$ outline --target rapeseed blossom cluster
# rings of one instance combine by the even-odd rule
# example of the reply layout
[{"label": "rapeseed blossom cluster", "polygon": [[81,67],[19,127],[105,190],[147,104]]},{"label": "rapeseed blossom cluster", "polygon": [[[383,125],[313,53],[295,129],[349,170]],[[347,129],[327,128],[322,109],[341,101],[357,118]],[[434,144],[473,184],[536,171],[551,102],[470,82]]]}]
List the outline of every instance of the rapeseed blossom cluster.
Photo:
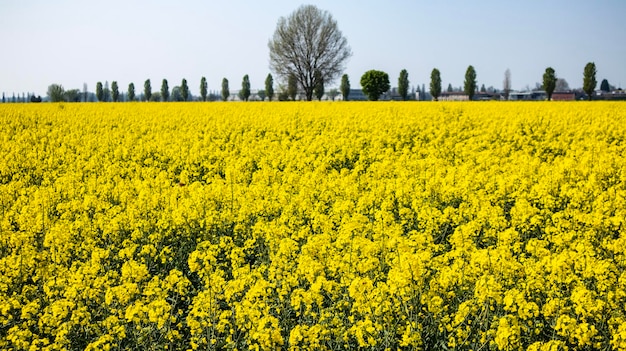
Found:
[{"label": "rapeseed blossom cluster", "polygon": [[161,350],[330,350],[357,349],[386,350],[626,350],[626,107],[620,102],[532,103],[381,103],[22,104],[0,104],[0,350],[101,350],[124,349]]}]

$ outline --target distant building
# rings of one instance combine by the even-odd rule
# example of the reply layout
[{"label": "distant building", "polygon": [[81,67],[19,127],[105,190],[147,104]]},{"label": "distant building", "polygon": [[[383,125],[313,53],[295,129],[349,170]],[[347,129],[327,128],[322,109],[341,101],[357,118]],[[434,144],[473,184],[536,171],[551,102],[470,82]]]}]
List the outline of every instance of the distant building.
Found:
[{"label": "distant building", "polygon": [[509,95],[509,100],[514,101],[538,101],[547,99],[547,95],[545,91],[537,90],[536,91],[516,92],[510,92]]},{"label": "distant building", "polygon": [[571,101],[576,100],[576,96],[574,92],[554,92],[552,95],[551,100],[554,101]]},{"label": "distant building", "polygon": [[444,92],[441,92],[441,93],[438,99],[440,101],[467,101],[469,100],[469,96],[463,92],[461,91],[446,92],[448,91]]}]

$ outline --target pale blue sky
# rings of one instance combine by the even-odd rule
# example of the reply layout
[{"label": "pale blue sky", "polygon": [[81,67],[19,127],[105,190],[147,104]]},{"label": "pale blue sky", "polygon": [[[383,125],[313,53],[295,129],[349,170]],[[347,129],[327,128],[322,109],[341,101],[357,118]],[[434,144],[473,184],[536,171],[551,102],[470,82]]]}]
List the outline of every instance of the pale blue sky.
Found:
[{"label": "pale blue sky", "polygon": [[582,75],[585,64],[591,61],[596,63],[598,83],[606,77],[612,85],[626,87],[626,0],[605,0],[445,1],[366,1],[346,0],[297,2],[293,1],[211,1],[111,0],[99,2],[70,0],[0,0],[0,91],[8,94],[26,92],[45,95],[49,83],[58,83],[69,89],[82,89],[84,82],[93,92],[98,81],[116,81],[124,92],[131,81],[139,92],[143,90],[143,82],[149,77],[154,91],[159,89],[163,78],[168,79],[170,89],[186,78],[193,94],[198,94],[200,78],[206,76],[210,90],[219,90],[222,78],[229,78],[231,90],[239,89],[243,75],[249,74],[253,90],[261,88],[269,71],[267,42],[271,38],[279,17],[288,15],[302,4],[313,4],[333,15],[354,52],[346,67],[353,88],[359,87],[360,76],[370,68],[387,72],[394,87],[401,69],[408,69],[410,85],[429,84],[431,70],[436,67],[441,71],[444,88],[449,84],[461,87],[468,64],[475,67],[479,84],[501,88],[505,70],[511,69],[513,89],[521,89],[539,82],[546,67],[550,66],[574,88],[582,86]]}]

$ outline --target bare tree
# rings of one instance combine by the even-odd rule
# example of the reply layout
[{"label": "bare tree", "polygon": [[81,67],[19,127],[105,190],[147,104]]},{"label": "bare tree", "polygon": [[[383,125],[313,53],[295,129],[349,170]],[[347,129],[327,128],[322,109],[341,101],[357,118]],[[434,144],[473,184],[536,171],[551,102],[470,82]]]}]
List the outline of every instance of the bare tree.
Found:
[{"label": "bare tree", "polygon": [[[278,21],[274,35],[268,44],[270,52],[270,68],[285,80],[291,75],[295,76],[298,83],[304,92],[307,102],[312,100],[314,88],[319,84],[318,80],[320,76],[325,84],[329,84],[343,72],[345,63],[352,53],[346,39],[338,28],[337,23],[327,11],[323,11],[312,5],[302,5],[287,18],[281,17]],[[316,75],[317,70],[320,74]]]},{"label": "bare tree", "polygon": [[568,82],[563,78],[557,78],[555,90],[560,92],[569,91],[570,89]]},{"label": "bare tree", "polygon": [[505,74],[503,84],[503,88],[504,96],[505,100],[508,100],[510,92],[511,92],[511,74],[510,69],[505,70]]}]

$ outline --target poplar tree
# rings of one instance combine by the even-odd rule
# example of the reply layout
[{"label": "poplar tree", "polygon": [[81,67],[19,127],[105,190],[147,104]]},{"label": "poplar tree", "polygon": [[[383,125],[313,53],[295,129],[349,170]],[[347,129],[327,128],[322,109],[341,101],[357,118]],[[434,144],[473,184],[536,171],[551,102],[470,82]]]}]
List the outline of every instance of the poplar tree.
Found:
[{"label": "poplar tree", "polygon": [[134,83],[131,82],[128,87],[128,101],[134,101],[135,99],[135,88]]},{"label": "poplar tree", "polygon": [[183,78],[181,84],[180,91],[183,101],[188,101],[189,97],[189,90],[188,85],[186,79]]},{"label": "poplar tree", "polygon": [[349,77],[347,74],[343,74],[341,81],[340,90],[344,101],[348,101],[350,92],[350,84]]},{"label": "poplar tree", "polygon": [[468,100],[472,100],[475,94],[476,90],[477,81],[476,80],[476,72],[473,66],[469,65],[466,71],[464,85],[464,91],[467,96],[468,94]]},{"label": "poplar tree", "polygon": [[228,97],[230,96],[229,87],[229,83],[227,78],[223,78],[222,83],[222,88],[221,93],[222,99],[223,101],[227,101]]},{"label": "poplar tree", "polygon": [[597,73],[595,64],[594,62],[590,62],[586,64],[584,70],[583,89],[587,95],[588,100],[592,100],[593,93],[597,85],[596,74]]},{"label": "poplar tree", "polygon": [[205,77],[203,77],[201,78],[200,87],[200,93],[202,100],[202,101],[206,101],[207,97],[207,93],[208,87],[207,82]]},{"label": "poplar tree", "polygon": [[[438,101],[438,99],[441,93],[442,87],[441,77],[440,72],[437,68],[434,68],[431,73],[430,92],[431,95],[434,101]],[[448,87],[451,88],[451,85]]]},{"label": "poplar tree", "polygon": [[266,78],[265,83],[265,93],[270,101],[272,101],[274,94],[273,82],[273,77],[270,72]]},{"label": "poplar tree", "polygon": [[97,82],[96,87],[96,96],[98,100],[99,101],[103,101],[104,95],[103,86],[101,82]]},{"label": "poplar tree", "polygon": [[164,102],[169,100],[170,93],[167,79],[163,79],[161,89],[161,97]]},{"label": "poplar tree", "polygon": [[250,84],[249,77],[246,73],[243,78],[242,83],[242,88],[239,94],[240,99],[247,102],[251,93],[250,90]]},{"label": "poplar tree", "polygon": [[556,83],[557,79],[556,76],[555,71],[552,67],[547,67],[543,76],[543,88],[545,91],[547,95],[547,99],[551,101],[552,95],[556,87]]},{"label": "poplar tree", "polygon": [[406,102],[408,95],[409,81],[408,77],[408,73],[406,69],[403,69],[400,73],[398,80],[398,93],[404,102],[405,100]]},{"label": "poplar tree", "polygon": [[145,101],[150,101],[150,100],[152,96],[152,91],[150,79],[147,79],[144,84],[144,95]]},{"label": "poplar tree", "polygon": [[119,89],[117,81],[113,81],[111,87],[112,94],[112,98],[113,102],[118,102],[119,96]]}]

